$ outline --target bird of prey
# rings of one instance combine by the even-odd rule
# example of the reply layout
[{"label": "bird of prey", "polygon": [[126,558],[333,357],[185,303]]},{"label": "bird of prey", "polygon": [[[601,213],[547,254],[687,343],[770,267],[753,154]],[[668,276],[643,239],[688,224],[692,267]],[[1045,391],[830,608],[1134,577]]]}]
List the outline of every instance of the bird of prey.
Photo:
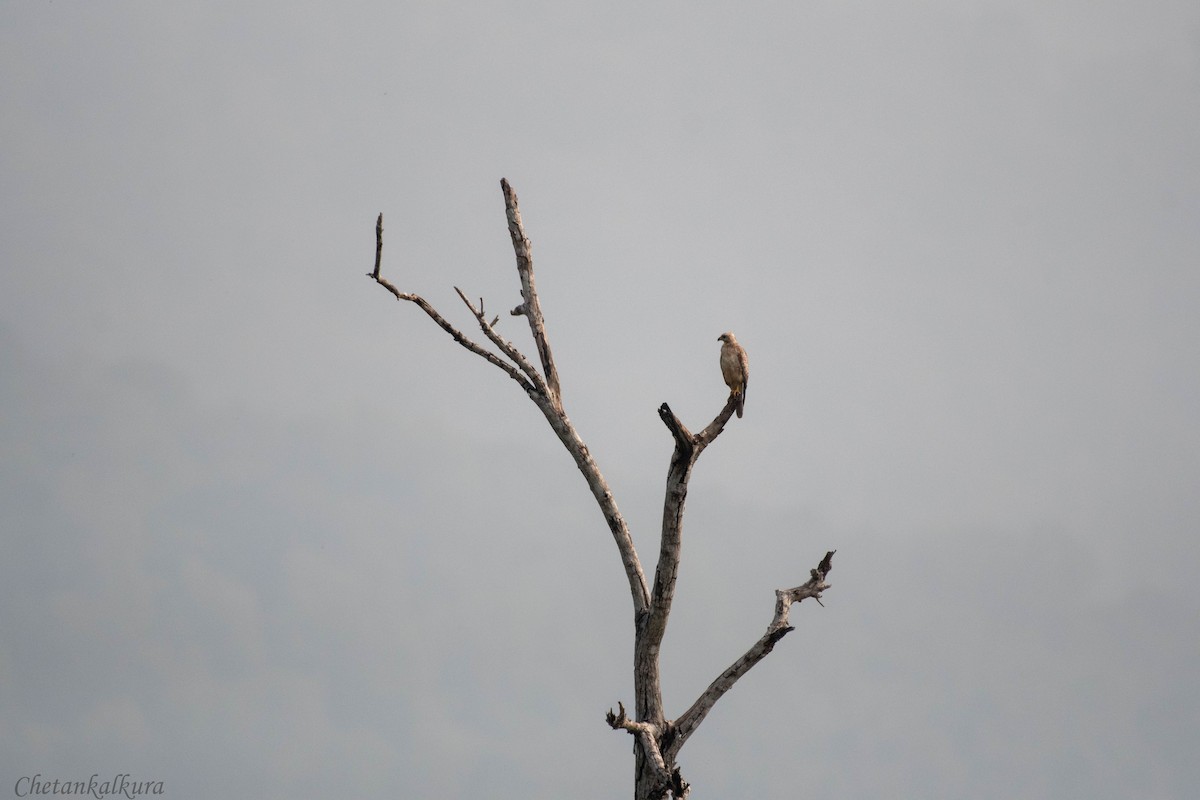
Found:
[{"label": "bird of prey", "polygon": [[720,352],[720,365],[724,380],[737,400],[736,413],[740,419],[743,414],[746,387],[748,383],[748,360],[746,352],[737,341],[732,332],[726,332],[717,338],[723,343]]}]

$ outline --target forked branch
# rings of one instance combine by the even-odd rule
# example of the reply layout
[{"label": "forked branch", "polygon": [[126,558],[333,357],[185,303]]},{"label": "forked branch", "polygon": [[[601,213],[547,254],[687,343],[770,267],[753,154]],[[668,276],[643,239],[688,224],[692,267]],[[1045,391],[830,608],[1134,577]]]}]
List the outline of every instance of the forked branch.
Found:
[{"label": "forked branch", "polygon": [[648,612],[650,592],[628,528],[604,477],[562,407],[558,376],[551,353],[534,281],[530,242],[524,231],[515,193],[506,180],[502,180],[509,230],[515,251],[523,301],[513,312],[526,316],[541,359],[542,373],[514,346],[495,330],[498,319],[486,320],[482,299],[477,307],[459,288],[455,289],[487,338],[501,353],[496,353],[473,341],[451,324],[419,295],[402,292],[380,274],[383,236],[383,217],[379,215],[376,228],[377,245],[374,269],[367,275],[397,298],[416,304],[459,344],[504,371],[521,386],[538,407],[581,471],[599,506],[617,545],[630,588],[635,614],[641,620]]},{"label": "forked branch", "polygon": [[699,434],[692,434],[664,402],[657,411],[674,438],[675,448],[669,465],[665,491],[659,554],[651,596],[650,611],[644,627],[639,631],[635,641],[635,689],[639,719],[664,720],[660,682],[659,652],[672,606],[682,553],[683,512],[692,469],[702,452],[722,431],[736,409],[736,399],[731,395],[725,406],[711,423]]},{"label": "forked branch", "polygon": [[619,712],[615,715],[611,709],[606,713],[606,721],[614,730],[623,729],[635,736],[649,765],[654,785],[644,788],[644,794],[651,797],[662,797],[669,793],[677,800],[686,800],[690,792],[690,785],[682,779],[680,768],[668,765],[663,756],[659,742],[666,739],[662,727],[651,723],[630,720],[622,703],[618,703]]},{"label": "forked branch", "polygon": [[398,300],[410,302],[418,306],[459,344],[504,371],[528,392],[533,392],[536,388],[514,366],[470,339],[442,316],[435,308],[419,295],[402,292],[380,274],[383,232],[383,216],[381,212],[378,217],[376,229],[377,237],[377,245],[374,271],[366,274],[388,291]]},{"label": "forked branch", "polygon": [[811,597],[819,602],[822,592],[831,587],[824,581],[831,569],[831,560],[835,551],[828,551],[816,569],[810,570],[810,580],[801,585],[790,589],[776,591],[775,611],[771,622],[763,636],[749,648],[747,652],[716,678],[686,712],[674,721],[674,739],[664,750],[664,758],[671,764],[682,746],[697,728],[720,698],[747,672],[773,650],[776,643],[794,629],[788,622],[788,615],[791,605]]},{"label": "forked branch", "polygon": [[509,342],[498,334],[494,329],[495,321],[490,323],[486,320],[482,306],[482,299],[479,308],[475,306],[458,287],[454,287],[455,291],[463,302],[472,313],[484,334],[513,362],[528,376],[530,380],[543,394],[547,394],[547,386],[542,377],[523,355]]}]

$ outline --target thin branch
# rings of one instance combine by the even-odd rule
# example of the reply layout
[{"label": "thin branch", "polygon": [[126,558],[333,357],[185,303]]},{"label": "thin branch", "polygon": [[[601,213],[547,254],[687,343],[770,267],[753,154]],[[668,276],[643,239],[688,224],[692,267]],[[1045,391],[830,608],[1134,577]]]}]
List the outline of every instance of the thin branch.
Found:
[{"label": "thin branch", "polygon": [[650,601],[649,588],[628,527],[616,504],[615,499],[604,477],[564,411],[546,395],[539,393],[529,394],[539,406],[551,427],[574,459],[598,504],[614,538],[630,588],[635,617],[639,621],[647,617]]},{"label": "thin branch", "polygon": [[501,179],[501,185],[505,200],[507,222],[515,253],[518,271],[521,282],[523,303],[512,311],[512,315],[523,315],[527,318],[540,358],[547,385],[555,405],[561,406],[561,393],[559,379],[546,333],[544,320],[535,286],[531,250],[531,243],[524,230],[516,194],[506,179]]},{"label": "thin branch", "polygon": [[472,303],[458,287],[454,287],[457,294],[470,311],[487,337],[511,360],[526,374],[534,385],[541,391],[546,392],[547,388],[543,378],[516,347],[498,334],[494,329],[494,325],[486,321],[481,299],[478,309]]},{"label": "thin branch", "polygon": [[731,394],[725,406],[713,421],[699,433],[695,435],[695,444],[699,450],[703,450],[717,438],[736,411],[740,401],[736,395]]},{"label": "thin branch", "polygon": [[512,378],[520,384],[524,390],[532,395],[536,391],[535,385],[530,383],[513,365],[506,362],[490,351],[470,339],[445,319],[435,308],[419,295],[401,292],[391,283],[380,275],[383,227],[381,213],[378,218],[376,229],[377,237],[377,247],[374,271],[366,275],[388,291],[398,300],[411,302],[419,307],[457,342],[465,348],[506,372]]},{"label": "thin branch", "polygon": [[792,604],[810,597],[819,601],[822,592],[831,587],[824,581],[831,569],[831,559],[835,551],[829,551],[821,561],[817,568],[810,570],[810,580],[800,586],[785,590],[777,590],[774,615],[765,633],[747,652],[715,679],[686,712],[674,721],[675,737],[666,749],[663,757],[671,763],[683,745],[695,731],[719,699],[747,672],[773,650],[776,643],[794,628],[788,624],[788,613]]}]

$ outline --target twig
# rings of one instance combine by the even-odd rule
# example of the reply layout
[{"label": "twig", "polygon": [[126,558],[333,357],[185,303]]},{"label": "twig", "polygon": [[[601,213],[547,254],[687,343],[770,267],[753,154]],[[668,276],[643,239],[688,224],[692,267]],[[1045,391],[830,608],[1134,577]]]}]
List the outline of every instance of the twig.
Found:
[{"label": "twig", "polygon": [[486,321],[482,307],[482,298],[480,307],[476,308],[472,303],[458,287],[454,287],[457,294],[470,311],[487,337],[511,360],[523,371],[540,391],[546,392],[546,385],[542,377],[523,355],[512,344],[495,332],[494,327]]}]

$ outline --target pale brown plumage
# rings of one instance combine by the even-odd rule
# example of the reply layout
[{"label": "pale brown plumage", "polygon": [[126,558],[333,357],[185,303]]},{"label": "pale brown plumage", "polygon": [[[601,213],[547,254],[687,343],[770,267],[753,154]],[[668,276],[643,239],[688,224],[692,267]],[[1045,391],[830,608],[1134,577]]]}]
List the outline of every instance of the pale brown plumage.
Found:
[{"label": "pale brown plumage", "polygon": [[720,365],[724,380],[737,400],[736,413],[740,419],[743,414],[746,388],[748,383],[748,360],[746,352],[737,341],[732,332],[726,332],[717,339],[723,343],[720,352]]}]

